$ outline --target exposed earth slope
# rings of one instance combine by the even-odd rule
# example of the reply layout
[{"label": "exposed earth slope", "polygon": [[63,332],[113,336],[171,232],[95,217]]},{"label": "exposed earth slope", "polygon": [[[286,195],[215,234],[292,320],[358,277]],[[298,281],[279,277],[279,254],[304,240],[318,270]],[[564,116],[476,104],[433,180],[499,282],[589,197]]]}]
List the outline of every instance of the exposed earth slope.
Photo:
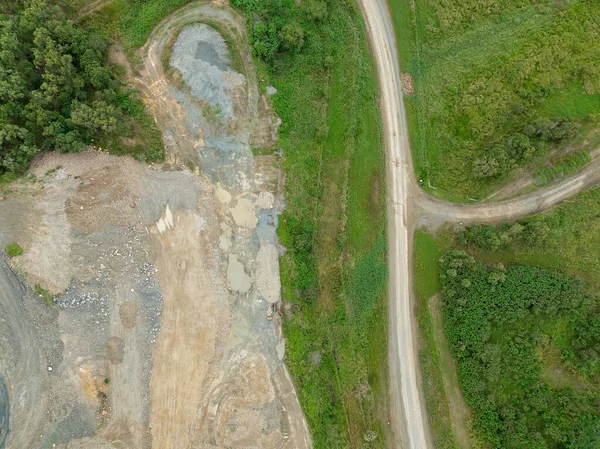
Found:
[{"label": "exposed earth slope", "polygon": [[[131,159],[114,157],[94,148],[77,155],[48,154],[35,162],[28,177],[12,185],[0,207],[0,244],[18,241],[25,253],[9,260],[29,286],[25,288],[3,264],[1,298],[13,324],[0,328],[4,351],[0,398],[1,419],[10,420],[7,440],[4,426],[0,439],[7,447],[110,448],[220,447],[311,448],[306,424],[283,360],[284,344],[280,328],[277,215],[282,206],[280,169],[275,155],[253,156],[250,145],[266,146],[276,141],[278,121],[270,111],[268,99],[258,93],[255,70],[247,50],[244,19],[224,5],[196,3],[180,10],[161,23],[141,52],[146,70],[124,67],[162,129],[169,163],[146,166]],[[239,45],[243,67],[234,67],[220,32],[205,25],[185,25],[208,20]],[[182,30],[187,31],[167,62],[183,80],[168,79],[163,72],[163,54]],[[202,64],[210,78],[186,78],[186,71]],[[217,98],[203,96],[203,83],[219,87]],[[110,52],[113,62],[127,62],[115,48]],[[199,167],[193,172],[181,166],[183,162]]]}]

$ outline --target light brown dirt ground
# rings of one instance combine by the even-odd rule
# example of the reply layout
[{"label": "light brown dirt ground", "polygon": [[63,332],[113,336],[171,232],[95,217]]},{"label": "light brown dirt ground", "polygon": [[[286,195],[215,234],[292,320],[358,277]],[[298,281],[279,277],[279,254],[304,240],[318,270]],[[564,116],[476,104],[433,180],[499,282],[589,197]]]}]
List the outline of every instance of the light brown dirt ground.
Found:
[{"label": "light brown dirt ground", "polygon": [[[219,273],[214,248],[216,222],[214,210],[206,208],[200,214],[189,211],[176,212],[163,231],[157,225],[150,228],[164,299],[161,330],[157,342],[151,388],[152,403],[150,425],[154,448],[189,447],[198,407],[205,401],[206,388],[215,372],[210,372],[214,364],[220,361],[230,325],[228,295],[222,277],[214,274]],[[206,224],[208,220],[214,221],[211,225]]]},{"label": "light brown dirt ground", "polygon": [[[246,43],[244,19],[222,5],[194,3],[160,24],[147,46],[146,70],[131,82],[141,89],[145,100],[164,133],[169,163],[147,167],[128,158],[116,158],[94,150],[76,155],[50,154],[38,160],[30,172],[38,178],[35,182],[18,183],[0,209],[1,241],[19,240],[26,253],[11,261],[30,285],[36,284],[58,295],[54,323],[39,317],[32,321],[33,335],[26,344],[41,346],[41,357],[49,359],[38,367],[35,379],[43,397],[53,398],[39,409],[40,424],[29,421],[27,428],[15,422],[13,434],[41,440],[42,447],[75,448],[263,447],[268,448],[311,448],[310,436],[289,375],[283,364],[284,348],[279,315],[271,303],[277,301],[277,266],[272,257],[277,246],[273,217],[281,207],[282,177],[277,156],[252,157],[249,144],[272,145],[277,137],[278,120],[271,114],[267,97],[258,93],[255,70]],[[162,71],[161,54],[173,33],[186,24],[207,18],[229,30],[242,50],[247,89],[234,95],[237,117],[221,128],[182,91],[169,85]],[[226,169],[236,173],[233,184],[225,184],[215,193],[202,166],[193,174],[177,165],[182,161],[194,163],[206,136],[213,137],[224,130],[248,148],[249,160],[228,162]],[[230,288],[225,277],[229,270],[249,283],[242,290]],[[117,48],[111,52],[111,62],[118,64],[125,61]],[[57,348],[47,348],[51,339],[60,343]],[[34,367],[35,353],[26,356]],[[37,301],[30,293],[24,303]],[[129,77],[138,75],[126,66]]]}]

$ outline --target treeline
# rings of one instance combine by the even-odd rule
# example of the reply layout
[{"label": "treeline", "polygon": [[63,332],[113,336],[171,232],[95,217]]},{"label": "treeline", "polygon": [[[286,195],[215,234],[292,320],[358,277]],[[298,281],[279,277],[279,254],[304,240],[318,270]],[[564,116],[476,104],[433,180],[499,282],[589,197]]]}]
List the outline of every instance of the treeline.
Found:
[{"label": "treeline", "polygon": [[[473,410],[474,431],[477,438],[495,448],[596,448],[600,443],[600,397],[595,388],[589,387],[597,382],[600,371],[600,316],[597,311],[599,300],[588,293],[584,283],[565,275],[533,267],[517,266],[506,268],[500,264],[486,267],[464,252],[455,250],[447,253],[440,259],[440,275],[443,286],[443,309],[445,325],[453,355],[457,363],[460,384],[466,400]],[[558,385],[551,379],[557,369],[567,372],[571,383]],[[560,353],[560,361],[556,362],[545,355],[554,349]]]},{"label": "treeline", "polygon": [[0,7],[0,106],[0,172],[18,172],[24,170],[34,155],[43,150],[78,151],[91,143],[114,137],[123,129],[123,115],[140,113],[138,104],[121,91],[119,84],[105,65],[108,39],[92,30],[81,27],[66,18],[60,7],[42,0],[28,0],[24,2],[7,2]]},{"label": "treeline", "polygon": [[550,145],[570,142],[576,135],[580,127],[579,122],[557,118],[544,118],[536,119],[524,126],[521,130],[507,137],[505,141],[488,149],[487,154],[476,159],[473,163],[473,175],[477,178],[493,178],[504,174],[517,165],[531,158],[534,154],[542,152]]},{"label": "treeline", "polygon": [[478,224],[455,227],[458,242],[464,246],[470,246],[478,250],[487,251],[494,251],[498,249],[509,249],[512,244],[519,244],[531,247],[543,244],[550,234],[550,225],[545,221],[543,217],[534,217],[525,219],[512,223],[502,223],[496,226],[489,224]]},{"label": "treeline", "polygon": [[[296,162],[293,168],[296,177],[286,180],[288,207],[285,213],[283,227],[292,241],[286,243],[294,260],[295,270],[294,287],[303,292],[304,300],[315,301],[317,293],[317,272],[313,246],[317,229],[315,218],[321,193],[316,170],[320,169],[319,150],[327,136],[326,113],[326,99],[323,95],[328,88],[325,83],[318,87],[321,92],[310,92],[307,100],[317,107],[311,111],[291,110],[299,98],[291,98],[296,87],[292,84],[301,80],[294,77],[303,72],[308,79],[323,83],[322,77],[331,65],[331,54],[337,46],[336,33],[341,41],[345,38],[343,29],[327,33],[326,26],[331,20],[325,0],[307,0],[298,4],[293,0],[266,1],[262,0],[232,0],[232,5],[246,12],[249,38],[253,51],[267,66],[270,71],[280,70],[280,74],[273,73],[274,77],[285,74],[281,88],[286,89],[273,99],[277,111],[283,122],[280,128],[280,142],[286,151],[286,156]],[[294,148],[286,144],[289,134],[295,134],[295,130],[288,131],[292,123],[304,127],[306,142],[304,146]],[[301,124],[297,118],[297,113],[303,113]]]}]

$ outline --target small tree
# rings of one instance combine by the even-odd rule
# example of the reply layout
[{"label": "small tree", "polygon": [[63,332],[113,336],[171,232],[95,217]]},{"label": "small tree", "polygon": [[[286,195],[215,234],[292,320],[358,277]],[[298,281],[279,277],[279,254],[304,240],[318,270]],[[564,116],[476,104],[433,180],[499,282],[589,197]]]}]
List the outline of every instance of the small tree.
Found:
[{"label": "small tree", "polygon": [[304,32],[300,24],[296,22],[292,22],[283,26],[280,32],[280,36],[282,43],[283,48],[287,50],[294,51],[300,51],[304,43]]}]

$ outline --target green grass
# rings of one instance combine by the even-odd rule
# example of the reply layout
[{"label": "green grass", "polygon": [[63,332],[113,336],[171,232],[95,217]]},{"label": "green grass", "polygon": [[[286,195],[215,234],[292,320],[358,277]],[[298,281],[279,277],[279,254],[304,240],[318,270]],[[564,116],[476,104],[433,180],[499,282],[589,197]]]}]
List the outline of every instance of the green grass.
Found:
[{"label": "green grass", "polygon": [[[281,260],[283,296],[296,312],[283,324],[288,346],[289,365],[317,448],[366,447],[384,447],[387,429],[386,286],[387,274],[385,220],[384,157],[379,112],[377,106],[377,84],[361,18],[356,7],[332,1],[326,22],[305,25],[306,43],[301,53],[277,57],[272,66],[259,66],[259,73],[263,70],[267,81],[279,90],[273,98],[275,110],[282,119],[279,142],[285,156],[287,210],[283,214],[279,230],[281,241],[289,250]],[[378,438],[367,445],[364,436],[367,431],[375,432]],[[318,352],[321,362],[316,367],[309,357]]]},{"label": "green grass", "polygon": [[[475,0],[460,2],[435,2],[431,0],[389,0],[389,5],[396,34],[401,70],[413,74],[415,96],[405,98],[416,175],[437,188],[432,193],[456,201],[465,201],[469,198],[481,199],[510,179],[510,164],[504,166],[498,174],[476,179],[474,161],[485,156],[494,157],[510,145],[511,136],[540,117],[560,117],[581,123],[580,141],[599,123],[600,95],[585,73],[598,63],[599,52],[594,43],[600,35],[600,26],[592,18],[598,14],[598,4],[574,2],[554,3],[547,1],[515,3],[511,0],[491,2],[487,12],[478,9],[482,3]],[[516,163],[534,171],[536,166],[544,163],[549,150],[566,146],[571,141],[549,142],[538,140],[535,158],[517,158]],[[501,14],[490,14],[502,3]],[[589,24],[583,32],[582,23]]]},{"label": "green grass", "polygon": [[415,234],[413,263],[414,275],[414,286],[416,297],[416,304],[415,311],[419,327],[419,341],[421,370],[428,415],[433,436],[435,447],[439,449],[454,448],[458,447],[452,432],[450,411],[447,400],[444,386],[443,369],[436,344],[432,319],[428,305],[430,298],[440,292],[441,287],[439,275],[438,260],[448,247],[443,239],[436,239],[432,235],[419,230]]},{"label": "green grass", "polygon": [[38,284],[35,284],[34,289],[35,294],[48,306],[51,306],[55,304],[54,301],[54,295],[53,295],[48,291],[42,287]]},{"label": "green grass", "polygon": [[473,246],[467,247],[475,256],[487,262],[502,262],[510,264],[517,263],[561,271],[567,274],[590,281],[600,288],[600,260],[597,249],[600,245],[600,187],[594,187],[572,199],[568,200],[551,210],[527,219],[518,220],[522,223],[537,221],[541,223],[547,234],[545,238],[535,242],[518,239],[514,239],[507,245],[503,245],[494,251],[485,251]]},{"label": "green grass", "polygon": [[549,116],[556,116],[577,118],[581,120],[591,115],[600,113],[600,94],[589,95],[585,91],[581,83],[574,82],[560,90],[547,97],[544,103],[538,110],[539,112]]},{"label": "green grass", "polygon": [[551,166],[540,167],[535,174],[535,181],[537,185],[544,185],[575,173],[582,167],[583,167],[592,161],[588,151],[580,151],[576,152],[570,153],[563,157]]},{"label": "green grass", "polygon": [[92,20],[97,24],[109,31],[111,35],[116,36],[121,40],[125,47],[131,49],[141,47],[146,41],[151,32],[162,19],[178,8],[190,2],[190,0],[156,0],[140,1],[114,0],[101,9],[101,17],[94,17]]},{"label": "green grass", "polygon": [[432,235],[422,231],[415,232],[414,259],[415,281],[415,293],[419,299],[427,300],[439,292],[441,288],[439,277],[438,260],[441,255],[445,252],[446,246],[442,241],[433,237]]},{"label": "green grass", "polygon": [[5,252],[8,257],[12,257],[19,256],[23,254],[23,250],[21,246],[15,242],[12,242],[5,247]]}]

